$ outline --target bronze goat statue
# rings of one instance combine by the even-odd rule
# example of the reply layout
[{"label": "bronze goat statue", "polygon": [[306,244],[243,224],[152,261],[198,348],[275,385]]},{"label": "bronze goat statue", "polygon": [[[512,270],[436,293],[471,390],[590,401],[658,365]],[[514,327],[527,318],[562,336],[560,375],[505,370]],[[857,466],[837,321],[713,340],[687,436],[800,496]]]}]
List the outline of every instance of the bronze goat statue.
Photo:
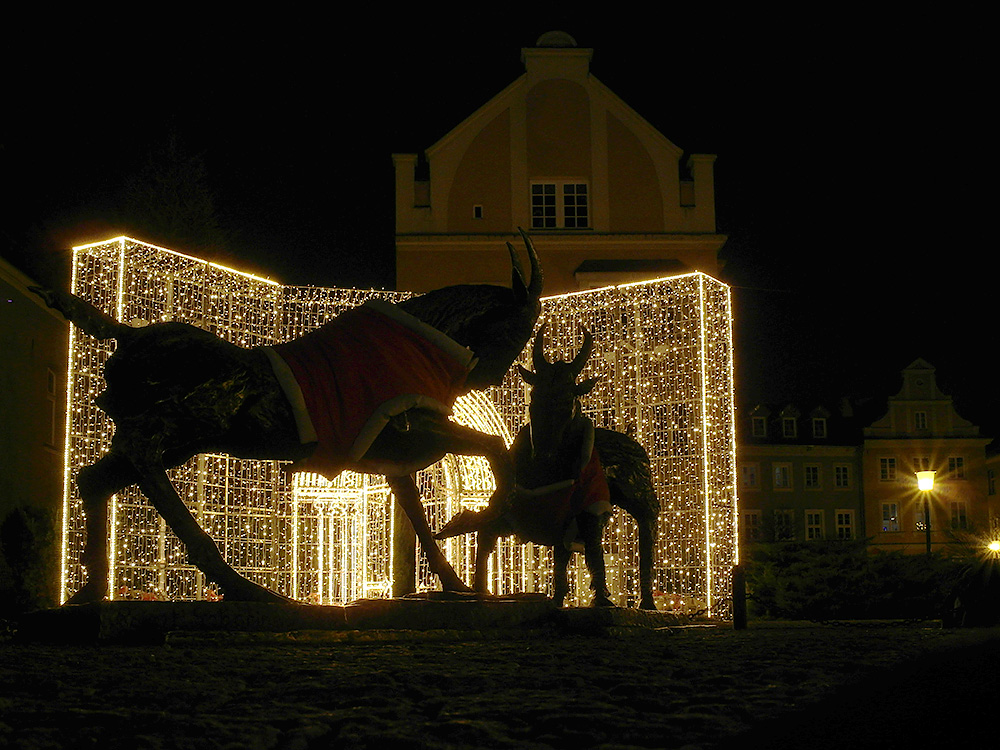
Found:
[{"label": "bronze goat statue", "polygon": [[[112,495],[136,483],[186,548],[189,559],[232,600],[275,602],[290,600],[243,577],[231,567],[179,497],[165,472],[200,453],[223,453],[242,458],[294,461],[293,470],[317,471],[331,478],[346,469],[386,475],[396,500],[411,522],[429,565],[446,591],[468,591],[432,538],[412,473],[452,454],[486,456],[497,483],[493,500],[502,504],[514,487],[511,461],[501,438],[458,425],[447,417],[457,396],[499,384],[526,344],[539,314],[542,274],[532,243],[522,230],[532,273],[527,283],[514,247],[507,242],[512,264],[512,288],[490,285],[462,285],[443,288],[396,303],[370,302],[345,313],[313,333],[283,345],[244,349],[186,323],[166,322],[137,328],[122,324],[75,295],[37,288],[32,290],[84,332],[99,339],[117,339],[117,348],[104,367],[106,389],[95,402],[116,424],[109,451],[95,463],[80,470],[77,483],[86,515],[86,540],[81,559],[88,578],[69,603],[100,601],[108,594],[108,504]],[[390,382],[401,372],[402,383]]]},{"label": "bronze goat statue", "polygon": [[580,399],[596,385],[598,377],[576,382],[590,355],[594,341],[586,330],[583,347],[572,361],[548,361],[543,352],[544,324],[535,337],[532,354],[534,373],[518,365],[521,377],[530,385],[529,421],[518,433],[510,449],[518,489],[505,506],[492,504],[480,513],[465,511],[454,518],[436,535],[438,539],[474,530],[478,532],[474,591],[487,593],[487,561],[499,537],[515,534],[520,539],[553,547],[553,600],[560,607],[568,593],[567,568],[572,553],[582,547],[594,591],[593,606],[613,606],[607,586],[602,541],[604,528],[611,518],[611,505],[625,509],[637,522],[639,538],[640,609],[656,609],[652,586],[652,561],[660,504],[653,486],[648,452],[635,439],[616,431],[594,427],[593,422],[583,414]]}]

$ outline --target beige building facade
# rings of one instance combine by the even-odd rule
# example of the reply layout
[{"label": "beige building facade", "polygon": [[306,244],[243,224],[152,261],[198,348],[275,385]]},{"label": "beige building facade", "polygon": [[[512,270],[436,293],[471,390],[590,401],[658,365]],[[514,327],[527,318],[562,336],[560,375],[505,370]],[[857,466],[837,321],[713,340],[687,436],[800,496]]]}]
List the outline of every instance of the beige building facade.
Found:
[{"label": "beige building facade", "polygon": [[514,239],[520,226],[531,233],[545,270],[547,295],[698,270],[718,277],[718,254],[727,237],[717,234],[714,193],[714,155],[687,155],[589,73],[593,50],[580,48],[568,34],[552,31],[521,52],[526,72],[423,153],[395,155],[397,288],[420,292],[454,283],[509,283],[509,263],[501,241]]},{"label": "beige building facade", "polygon": [[[938,389],[934,366],[919,358],[903,370],[901,391],[887,399],[887,410],[878,417],[857,415],[845,400],[835,410],[818,407],[806,411],[791,404],[773,408],[760,405],[745,411],[738,423],[738,465],[740,481],[740,543],[867,539],[870,549],[911,553],[938,552],[948,555],[964,546],[980,544],[1000,538],[1000,507],[996,492],[997,459],[985,455],[990,438],[981,436],[979,428],[957,414],[952,398]],[[935,471],[934,487],[926,492],[918,489],[917,471]],[[929,535],[925,516],[930,515]]]},{"label": "beige building facade", "polygon": [[[934,366],[919,358],[902,371],[903,384],[899,393],[889,398],[887,414],[864,430],[863,460],[866,503],[866,520],[873,547],[911,552],[925,551],[929,542],[933,551],[945,551],[949,545],[987,537],[996,525],[997,508],[992,507],[988,493],[986,450],[991,438],[980,436],[979,428],[958,415],[951,398],[937,387]],[[916,471],[935,471],[934,488],[925,492],[918,489]],[[925,519],[925,506],[929,512],[930,528],[929,541]]]}]

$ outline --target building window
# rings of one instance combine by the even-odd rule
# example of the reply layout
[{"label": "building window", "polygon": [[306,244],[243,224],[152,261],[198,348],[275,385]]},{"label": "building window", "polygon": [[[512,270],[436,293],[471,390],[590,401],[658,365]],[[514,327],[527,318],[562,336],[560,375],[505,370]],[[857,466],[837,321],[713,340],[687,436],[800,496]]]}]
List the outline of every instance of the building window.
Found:
[{"label": "building window", "polygon": [[896,481],[896,458],[880,458],[880,481]]},{"label": "building window", "polygon": [[967,504],[963,501],[952,501],[950,504],[950,510],[951,516],[950,521],[952,530],[965,530],[968,528],[967,511]]},{"label": "building window", "polygon": [[930,462],[929,457],[915,457],[913,460],[914,471],[916,472],[925,471],[929,470]]},{"label": "building window", "polygon": [[825,418],[812,418],[812,432],[813,438],[824,439],[827,437],[827,422]]},{"label": "building window", "polygon": [[779,509],[774,511],[774,537],[775,541],[787,541],[795,539],[794,513],[794,509]]},{"label": "building window", "polygon": [[850,489],[850,467],[847,465],[834,465],[835,488],[840,489]]},{"label": "building window", "polygon": [[586,183],[572,181],[538,182],[531,184],[532,229],[554,229],[563,228],[572,229],[587,228],[589,224],[589,208],[588,187]]},{"label": "building window", "polygon": [[774,480],[774,489],[792,489],[792,483],[791,464],[782,463],[780,464],[775,464],[773,468]]},{"label": "building window", "polygon": [[996,483],[995,470],[991,469],[987,469],[987,493],[992,496],[996,494]]},{"label": "building window", "polygon": [[965,479],[966,475],[965,473],[964,458],[962,457],[948,457],[948,472],[949,478],[956,479]]},{"label": "building window", "polygon": [[762,519],[760,510],[751,510],[743,513],[743,518],[742,541],[749,542],[760,541],[762,537]]},{"label": "building window", "polygon": [[839,509],[836,512],[837,538],[843,540],[850,540],[855,538],[854,531],[854,514],[853,510]]},{"label": "building window", "polygon": [[896,532],[900,531],[898,515],[898,503],[882,503],[882,532]]},{"label": "building window", "polygon": [[927,430],[928,428],[927,412],[923,411],[916,411],[914,414],[914,424],[915,430]]},{"label": "building window", "polygon": [[751,420],[752,437],[766,437],[767,433],[766,426],[766,421],[764,417],[754,416]]},{"label": "building window", "polygon": [[782,419],[782,425],[783,437],[789,438],[793,438],[797,437],[797,424],[794,418],[786,417]]},{"label": "building window", "polygon": [[741,483],[743,488],[748,489],[757,489],[759,486],[759,465],[756,463],[745,463],[741,465]]},{"label": "building window", "polygon": [[804,468],[804,485],[806,489],[818,489],[821,487],[820,478],[820,467],[817,465],[806,465]]},{"label": "building window", "polygon": [[473,219],[483,219],[483,206],[478,204],[473,206]]},{"label": "building window", "polygon": [[824,513],[822,510],[806,510],[806,540],[814,540],[823,539]]}]

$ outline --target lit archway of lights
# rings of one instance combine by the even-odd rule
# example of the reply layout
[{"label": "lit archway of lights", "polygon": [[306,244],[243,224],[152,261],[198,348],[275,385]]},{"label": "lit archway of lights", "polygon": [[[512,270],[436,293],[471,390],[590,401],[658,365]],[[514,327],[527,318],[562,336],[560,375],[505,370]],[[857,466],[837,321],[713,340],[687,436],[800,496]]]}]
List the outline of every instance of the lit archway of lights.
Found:
[{"label": "lit archway of lights", "polygon": [[[660,606],[728,617],[732,566],[737,562],[735,457],[730,298],[728,286],[703,274],[692,274],[547,298],[542,303],[548,357],[570,358],[578,351],[584,326],[594,334],[595,349],[583,377],[601,376],[583,407],[598,425],[632,434],[647,448],[662,509],[653,573]],[[391,587],[391,496],[382,478],[346,473],[332,483],[302,474],[292,480],[281,463],[204,454],[170,473],[176,489],[231,563],[244,575],[282,593],[307,601],[336,602],[388,594]],[[370,297],[400,299],[406,293],[287,286],[158,247],[123,237],[74,249],[73,291],[121,320],[136,324],[175,319],[201,326],[245,348],[296,338]],[[111,509],[111,588],[115,596],[205,600],[216,593],[187,561],[182,546],[135,487],[114,497]],[[62,596],[70,596],[86,579],[80,562],[85,518],[75,487],[75,473],[107,452],[113,426],[92,402],[103,387],[101,369],[114,346],[73,332],[70,341],[62,558]],[[430,524],[436,528],[461,507],[477,507],[487,501],[494,486],[485,460],[450,457],[418,475]],[[454,419],[510,440],[526,416],[525,389],[512,368],[502,386],[457,402]],[[551,560],[548,549],[507,541],[498,548],[489,573],[494,593],[550,590]],[[619,603],[627,604],[637,589],[637,534],[633,523],[619,513],[605,537],[609,584]],[[472,538],[448,540],[445,553],[462,576],[471,576]],[[587,575],[577,560],[571,570],[570,602],[587,603]],[[428,589],[435,584],[423,569],[417,585]],[[528,348],[519,361],[531,366]]]}]

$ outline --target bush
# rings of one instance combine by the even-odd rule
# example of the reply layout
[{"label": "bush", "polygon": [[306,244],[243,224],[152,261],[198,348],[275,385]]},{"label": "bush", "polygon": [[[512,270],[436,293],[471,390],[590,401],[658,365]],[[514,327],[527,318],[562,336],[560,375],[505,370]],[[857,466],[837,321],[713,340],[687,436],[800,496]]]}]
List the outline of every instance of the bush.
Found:
[{"label": "bush", "polygon": [[968,563],[936,555],[906,555],[895,552],[868,552],[865,542],[812,541],[754,545],[746,565],[749,608],[752,615],[791,619],[885,619],[939,617]]},{"label": "bush", "polygon": [[53,606],[57,603],[58,583],[58,541],[55,514],[49,511],[30,507],[18,508],[11,511],[0,523],[0,618],[34,609]]}]

